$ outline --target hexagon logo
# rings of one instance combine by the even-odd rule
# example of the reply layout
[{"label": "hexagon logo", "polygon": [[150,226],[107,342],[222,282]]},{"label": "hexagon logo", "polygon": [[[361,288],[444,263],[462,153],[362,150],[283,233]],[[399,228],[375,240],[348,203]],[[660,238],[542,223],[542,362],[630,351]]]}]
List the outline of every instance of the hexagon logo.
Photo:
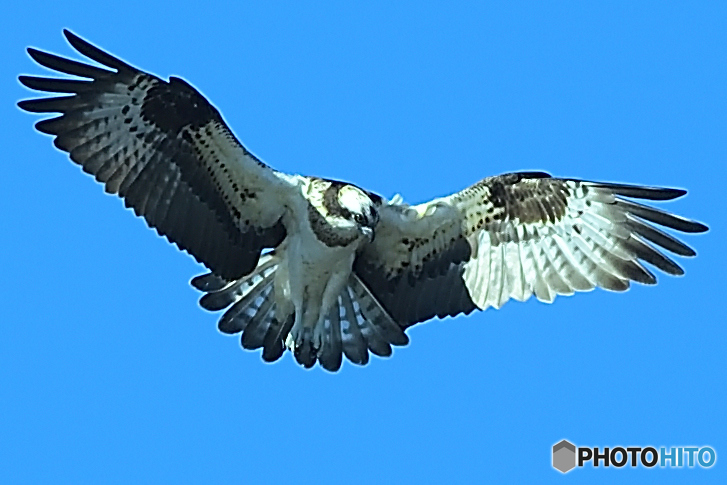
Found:
[{"label": "hexagon logo", "polygon": [[563,440],[553,446],[552,466],[563,473],[566,473],[574,468],[576,464],[576,449],[575,445],[566,440]]}]

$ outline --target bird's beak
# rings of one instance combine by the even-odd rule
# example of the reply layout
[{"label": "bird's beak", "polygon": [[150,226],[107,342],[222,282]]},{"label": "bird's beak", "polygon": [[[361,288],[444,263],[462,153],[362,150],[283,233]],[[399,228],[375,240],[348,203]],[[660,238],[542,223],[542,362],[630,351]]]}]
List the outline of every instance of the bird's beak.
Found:
[{"label": "bird's beak", "polygon": [[373,228],[367,226],[363,226],[361,227],[360,228],[361,232],[369,239],[369,242],[373,242],[375,235]]}]

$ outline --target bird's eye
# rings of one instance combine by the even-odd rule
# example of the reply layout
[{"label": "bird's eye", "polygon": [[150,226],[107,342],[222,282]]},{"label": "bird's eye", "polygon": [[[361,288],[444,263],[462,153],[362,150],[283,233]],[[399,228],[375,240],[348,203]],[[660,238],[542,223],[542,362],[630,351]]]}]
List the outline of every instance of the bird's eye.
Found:
[{"label": "bird's eye", "polygon": [[363,215],[359,214],[355,214],[354,217],[355,222],[359,224],[363,224],[364,222],[364,220]]}]

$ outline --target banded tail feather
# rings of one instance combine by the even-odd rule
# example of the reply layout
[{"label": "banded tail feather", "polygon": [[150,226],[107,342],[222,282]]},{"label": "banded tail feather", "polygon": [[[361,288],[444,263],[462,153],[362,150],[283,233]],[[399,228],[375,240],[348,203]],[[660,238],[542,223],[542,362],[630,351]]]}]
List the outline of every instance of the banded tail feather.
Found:
[{"label": "banded tail feather", "polygon": [[[324,369],[334,372],[341,367],[343,356],[355,364],[364,365],[369,362],[369,352],[380,357],[389,357],[392,353],[391,345],[404,346],[410,342],[404,331],[392,318],[355,274],[350,275],[349,281],[320,325],[303,334],[297,343],[289,338],[295,315],[291,305],[284,296],[276,294],[275,275],[280,261],[273,252],[261,256],[258,266],[252,274],[238,280],[229,281],[212,273],[208,273],[194,278],[191,283],[196,288],[205,293],[200,299],[200,305],[211,312],[227,309],[218,322],[218,329],[225,334],[241,334],[240,340],[243,348],[250,350],[262,349],[262,359],[271,362],[281,358],[286,348],[291,350],[296,360],[308,369],[318,361]],[[289,310],[280,312],[280,306]]]}]

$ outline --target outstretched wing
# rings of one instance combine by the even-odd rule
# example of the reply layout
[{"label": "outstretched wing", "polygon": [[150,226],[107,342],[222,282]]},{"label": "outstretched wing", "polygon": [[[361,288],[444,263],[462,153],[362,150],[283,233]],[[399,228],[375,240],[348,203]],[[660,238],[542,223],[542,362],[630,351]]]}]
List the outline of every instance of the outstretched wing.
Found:
[{"label": "outstretched wing", "polygon": [[281,221],[285,202],[298,180],[270,169],[242,146],[227,127],[218,111],[193,87],[181,79],[173,77],[166,81],[137,69],[95,47],[68,31],[63,31],[69,43],[82,54],[104,67],[97,67],[29,48],[29,55],[42,66],[83,79],[21,76],[19,81],[30,89],[70,95],[26,100],[17,103],[22,109],[36,113],[62,113],[57,117],[40,121],[35,125],[39,131],[55,136],[55,146],[69,153],[70,158],[104,185],[107,193],[117,194],[152,227],[220,276],[230,279],[238,278],[250,272],[256,265],[262,248],[276,246],[286,235]]},{"label": "outstretched wing", "polygon": [[648,263],[670,275],[681,275],[684,271],[658,248],[683,256],[695,256],[693,249],[651,224],[691,233],[707,231],[704,225],[628,199],[671,200],[686,194],[684,190],[647,187],[552,178],[546,173],[530,172],[489,177],[456,194],[416,206],[393,204],[382,207],[375,240],[362,251],[355,263],[356,273],[396,321],[404,327],[437,316],[442,317],[489,307],[499,308],[510,298],[525,302],[533,293],[540,301],[552,302],[556,295],[567,295],[600,287],[616,291],[627,290],[631,281],[655,284],[657,279],[642,263]]}]

